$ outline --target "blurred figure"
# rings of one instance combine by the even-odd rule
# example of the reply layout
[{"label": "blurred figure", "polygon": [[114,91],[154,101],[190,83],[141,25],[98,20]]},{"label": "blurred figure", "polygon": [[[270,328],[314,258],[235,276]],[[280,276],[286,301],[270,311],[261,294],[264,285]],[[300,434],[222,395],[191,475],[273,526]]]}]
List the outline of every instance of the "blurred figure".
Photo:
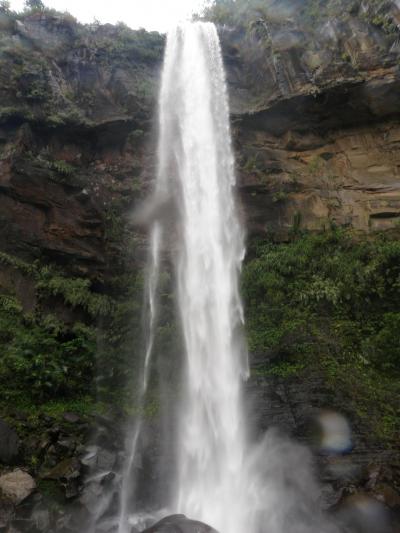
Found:
[{"label": "blurred figure", "polygon": [[343,531],[347,533],[394,533],[391,523],[390,513],[384,504],[365,494],[358,494],[347,497],[341,505],[337,515],[339,522],[343,528]]},{"label": "blurred figure", "polygon": [[319,414],[317,418],[317,422],[319,430],[318,446],[321,452],[325,454],[340,454],[349,453],[353,447],[350,424],[344,416],[334,411],[324,411]]}]

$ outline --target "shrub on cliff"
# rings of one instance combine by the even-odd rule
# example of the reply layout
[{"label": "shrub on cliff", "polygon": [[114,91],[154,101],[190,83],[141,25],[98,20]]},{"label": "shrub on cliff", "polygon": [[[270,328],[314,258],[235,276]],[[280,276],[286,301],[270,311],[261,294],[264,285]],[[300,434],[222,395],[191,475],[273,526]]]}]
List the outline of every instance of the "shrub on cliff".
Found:
[{"label": "shrub on cliff", "polygon": [[44,401],[52,398],[73,397],[88,393],[92,386],[95,346],[95,336],[91,329],[79,323],[69,327],[49,314],[44,316],[24,314],[17,300],[3,295],[0,299],[0,344],[2,348],[0,371],[0,385],[1,397],[15,402],[22,398],[32,401]]},{"label": "shrub on cliff", "polygon": [[30,10],[33,11],[43,11],[45,10],[45,6],[43,2],[40,0],[25,0],[25,7]]},{"label": "shrub on cliff", "polygon": [[266,360],[265,373],[283,376],[290,376],[302,371],[316,371],[324,376],[328,387],[335,391],[335,397],[343,396],[348,407],[371,424],[373,432],[381,438],[393,439],[399,430],[398,420],[400,385],[400,245],[398,233],[378,235],[374,238],[357,236],[342,230],[334,230],[323,233],[294,235],[290,242],[277,244],[272,241],[256,242],[251,245],[243,274],[243,291],[246,308],[247,326],[250,351],[264,355]]},{"label": "shrub on cliff", "polygon": [[9,0],[1,0],[0,3],[0,13],[6,13],[6,14],[10,13],[11,9],[10,3]]},{"label": "shrub on cliff", "polygon": [[217,24],[237,25],[235,24],[244,25],[251,19],[258,16],[266,17],[267,13],[267,6],[265,0],[213,0],[208,3],[203,10],[197,17],[205,20],[209,20]]},{"label": "shrub on cliff", "polygon": [[335,18],[339,19],[351,16],[358,16],[376,27],[380,27],[387,33],[394,33],[398,32],[396,20],[391,13],[392,2],[385,0],[364,0],[361,4],[359,0],[304,0],[300,4],[292,0],[284,0],[280,3],[266,0],[210,0],[207,4],[198,18],[211,21],[223,25],[236,26],[248,29],[253,21],[260,20],[269,23],[277,22],[284,25],[293,17],[311,30],[319,23]]},{"label": "shrub on cliff", "polygon": [[[29,312],[25,311],[19,297],[8,288],[0,287],[0,410],[2,401],[7,405],[30,404],[43,407],[46,403],[56,400],[63,402],[91,398],[93,402],[96,396],[124,407],[124,403],[131,392],[131,380],[140,361],[139,352],[142,347],[140,343],[143,279],[139,272],[131,272],[125,276],[119,275],[110,281],[109,294],[98,292],[88,278],[70,276],[54,266],[44,265],[39,262],[28,263],[15,256],[0,252],[0,265],[6,270],[17,273],[31,284],[35,294],[35,306]],[[162,335],[163,349],[174,332],[170,332],[168,313],[163,305]]]}]

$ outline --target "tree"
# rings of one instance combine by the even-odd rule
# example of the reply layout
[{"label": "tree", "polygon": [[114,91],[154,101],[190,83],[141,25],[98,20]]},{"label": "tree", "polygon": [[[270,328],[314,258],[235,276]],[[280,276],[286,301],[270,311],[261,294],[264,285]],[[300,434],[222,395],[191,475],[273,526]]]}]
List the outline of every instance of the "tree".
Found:
[{"label": "tree", "polygon": [[35,11],[44,11],[45,7],[44,2],[43,4],[42,0],[25,0],[25,7],[30,10]]},{"label": "tree", "polygon": [[0,13],[10,13],[10,1],[8,0],[0,0]]}]

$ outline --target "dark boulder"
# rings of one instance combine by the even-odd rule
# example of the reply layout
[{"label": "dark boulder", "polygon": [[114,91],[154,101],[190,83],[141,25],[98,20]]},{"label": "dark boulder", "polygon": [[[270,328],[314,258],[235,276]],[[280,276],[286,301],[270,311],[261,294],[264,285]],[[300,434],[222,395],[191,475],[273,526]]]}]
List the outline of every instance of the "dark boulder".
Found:
[{"label": "dark boulder", "polygon": [[15,431],[8,426],[4,421],[0,419],[0,462],[5,464],[9,464],[18,456],[19,441],[18,437]]},{"label": "dark boulder", "polygon": [[177,514],[164,518],[153,526],[142,532],[143,533],[218,533],[213,528],[200,522],[188,519],[183,515]]},{"label": "dark boulder", "polygon": [[0,501],[0,531],[3,532],[8,526],[13,516],[14,512],[14,506],[11,502],[6,500],[2,498]]}]

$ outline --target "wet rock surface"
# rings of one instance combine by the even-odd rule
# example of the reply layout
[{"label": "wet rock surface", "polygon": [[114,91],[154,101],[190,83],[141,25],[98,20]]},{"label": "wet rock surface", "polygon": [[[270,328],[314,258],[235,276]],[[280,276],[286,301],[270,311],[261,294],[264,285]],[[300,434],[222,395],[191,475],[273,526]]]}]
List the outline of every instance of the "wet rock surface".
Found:
[{"label": "wet rock surface", "polygon": [[[23,467],[12,468],[0,465],[0,530],[22,533],[52,532],[75,533],[88,529],[92,519],[103,505],[105,510],[115,511],[113,500],[120,481],[120,473],[122,465],[123,435],[118,425],[113,424],[113,431],[109,432],[104,424],[110,424],[110,418],[82,417],[68,411],[57,419],[43,416],[40,427],[31,428],[31,435],[23,443],[18,461]],[[22,428],[26,433],[28,424],[20,413],[19,420]],[[26,465],[31,457],[35,457],[34,464]],[[106,527],[106,516],[100,525]]]},{"label": "wet rock surface", "polygon": [[[395,531],[400,527],[400,507],[398,501],[400,493],[400,474],[397,449],[389,449],[383,444],[371,439],[352,413],[348,412],[346,402],[332,395],[327,388],[322,377],[316,373],[306,376],[285,378],[274,376],[265,376],[255,373],[246,386],[248,402],[248,415],[260,438],[272,428],[279,428],[284,434],[309,447],[313,453],[316,469],[321,487],[321,500],[322,508],[336,518],[346,531],[362,531],[373,533]],[[349,425],[351,445],[341,443],[336,449],[324,450],[321,432],[316,431],[318,419],[328,413],[340,413]],[[369,511],[378,521],[369,530],[364,521]],[[253,355],[252,362],[253,368],[258,369],[260,364],[265,364],[265,359]]]},{"label": "wet rock surface", "polygon": [[19,441],[18,437],[16,433],[7,423],[0,419],[0,463],[8,464],[17,458],[19,449]]},{"label": "wet rock surface", "polygon": [[183,515],[173,515],[163,519],[153,526],[143,531],[142,533],[218,533],[214,529],[207,525],[200,522],[191,520]]}]

